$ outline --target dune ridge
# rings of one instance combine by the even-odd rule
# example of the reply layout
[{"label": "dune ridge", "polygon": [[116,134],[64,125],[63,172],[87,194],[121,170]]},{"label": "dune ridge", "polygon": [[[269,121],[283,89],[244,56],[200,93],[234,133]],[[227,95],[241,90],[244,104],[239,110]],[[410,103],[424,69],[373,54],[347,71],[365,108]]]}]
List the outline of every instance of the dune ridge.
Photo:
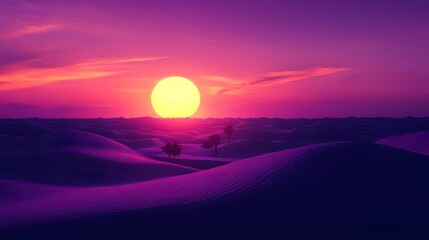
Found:
[{"label": "dune ridge", "polygon": [[387,137],[379,140],[376,142],[379,144],[398,148],[418,153],[422,154],[427,155],[429,156],[429,131],[422,131],[420,132],[416,132],[403,135]]}]

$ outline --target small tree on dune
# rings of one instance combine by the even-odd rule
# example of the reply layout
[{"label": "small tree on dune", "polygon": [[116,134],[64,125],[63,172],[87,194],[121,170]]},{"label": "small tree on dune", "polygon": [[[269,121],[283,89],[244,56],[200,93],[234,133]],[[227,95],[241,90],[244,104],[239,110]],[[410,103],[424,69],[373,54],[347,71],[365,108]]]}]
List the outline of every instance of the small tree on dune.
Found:
[{"label": "small tree on dune", "polygon": [[203,142],[202,146],[207,149],[214,147],[215,151],[215,157],[219,156],[218,155],[218,147],[220,143],[220,140],[221,138],[219,134],[212,134],[207,141]]},{"label": "small tree on dune", "polygon": [[166,144],[161,148],[163,152],[167,153],[169,157],[174,156],[172,157],[177,157],[181,155],[182,150],[182,146],[175,141],[172,143],[169,142]]},{"label": "small tree on dune", "polygon": [[202,145],[203,148],[210,149],[214,146],[213,145],[210,141],[211,140],[207,140],[203,142]]},{"label": "small tree on dune", "polygon": [[230,143],[232,134],[234,131],[234,129],[232,125],[228,125],[223,129],[224,133],[228,135],[228,143]]}]

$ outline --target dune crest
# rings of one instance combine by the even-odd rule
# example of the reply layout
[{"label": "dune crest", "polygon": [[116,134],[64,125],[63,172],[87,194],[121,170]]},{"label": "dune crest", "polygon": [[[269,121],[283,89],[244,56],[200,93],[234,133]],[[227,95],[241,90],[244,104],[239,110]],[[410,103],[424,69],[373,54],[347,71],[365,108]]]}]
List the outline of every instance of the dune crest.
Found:
[{"label": "dune crest", "polygon": [[411,133],[404,135],[388,137],[378,140],[376,143],[384,145],[398,148],[418,153],[422,154],[427,155],[429,156],[429,131],[423,131],[419,132]]}]

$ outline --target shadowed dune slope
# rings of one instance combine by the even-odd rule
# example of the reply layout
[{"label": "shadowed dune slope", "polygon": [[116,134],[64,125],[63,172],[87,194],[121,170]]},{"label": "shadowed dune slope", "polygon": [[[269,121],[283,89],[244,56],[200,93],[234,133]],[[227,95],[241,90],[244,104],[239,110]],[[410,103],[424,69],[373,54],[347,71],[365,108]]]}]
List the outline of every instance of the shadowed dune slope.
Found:
[{"label": "shadowed dune slope", "polygon": [[3,204],[7,202],[14,202],[32,199],[37,198],[44,197],[48,195],[57,193],[65,190],[64,186],[56,186],[37,184],[26,182],[11,180],[0,179],[0,204]]},{"label": "shadowed dune slope", "polygon": [[34,137],[23,143],[0,151],[0,178],[23,180],[33,182],[61,185],[105,185],[153,179],[195,172],[195,169],[174,164],[161,162],[146,158],[124,145],[104,137],[94,134],[80,131],[68,130],[66,131],[59,131]]},{"label": "shadowed dune slope", "polygon": [[281,147],[277,145],[271,141],[258,139],[252,139],[250,140],[241,140],[229,143],[223,144],[218,147],[218,153],[220,157],[247,157],[254,156],[262,154],[281,150]]},{"label": "shadowed dune slope", "polygon": [[4,120],[0,122],[0,132],[1,134],[5,134],[13,136],[35,136],[50,132],[53,130],[51,129],[50,129],[42,125],[31,123],[31,121],[20,120],[16,120],[16,122],[10,121],[12,122],[8,122]]},{"label": "shadowed dune slope", "polygon": [[[126,146],[108,138],[95,134],[87,132],[74,130],[66,130],[64,131],[58,131],[51,133],[39,136],[29,139],[27,145],[33,148],[44,149],[48,148],[55,149],[70,149],[78,151],[85,149],[97,149],[102,150],[108,152],[114,152],[116,151],[124,153],[135,154],[135,152]],[[118,161],[122,161],[119,158]]]},{"label": "shadowed dune slope", "polygon": [[161,148],[164,144],[163,142],[156,138],[145,138],[141,139],[135,140],[119,139],[116,139],[116,141],[120,142],[134,149],[143,148],[149,148],[154,147]]},{"label": "shadowed dune slope", "polygon": [[394,147],[414,152],[426,155],[429,155],[429,131],[423,131],[421,132],[417,132],[404,135],[388,137],[377,141],[378,144]]},{"label": "shadowed dune slope", "polygon": [[75,189],[42,198],[10,204],[0,205],[0,228],[4,228],[24,224],[45,223],[33,228],[20,229],[19,233],[12,230],[3,232],[3,236],[31,236],[36,233],[51,239],[59,236],[78,237],[80,232],[85,232],[85,236],[110,237],[131,237],[143,233],[147,237],[165,238],[170,237],[185,237],[199,239],[225,239],[249,237],[263,237],[270,240],[277,237],[300,236],[307,234],[318,236],[331,233],[354,232],[354,237],[367,233],[371,236],[375,234],[396,236],[397,231],[416,231],[419,226],[427,223],[429,214],[429,157],[372,143],[329,143],[296,148],[246,159],[208,170],[186,175],[126,185]]},{"label": "shadowed dune slope", "polygon": [[176,164],[190,167],[203,170],[212,168],[228,164],[232,161],[226,161],[226,159],[219,158],[215,158],[195,157],[191,156],[191,157],[184,156],[176,157],[166,157],[154,156],[153,158],[160,161],[173,163]]}]

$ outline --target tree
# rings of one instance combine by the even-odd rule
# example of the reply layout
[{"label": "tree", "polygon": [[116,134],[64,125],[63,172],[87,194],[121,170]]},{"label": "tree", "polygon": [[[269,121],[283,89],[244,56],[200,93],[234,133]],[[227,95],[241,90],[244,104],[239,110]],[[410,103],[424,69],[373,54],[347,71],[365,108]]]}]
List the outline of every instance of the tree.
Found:
[{"label": "tree", "polygon": [[230,143],[232,134],[234,131],[234,129],[232,125],[228,125],[223,129],[224,133],[228,135],[228,143]]},{"label": "tree", "polygon": [[213,146],[213,144],[209,141],[211,140],[207,140],[203,142],[202,147],[207,149],[211,149]]},{"label": "tree", "polygon": [[204,142],[203,141],[202,147],[207,148],[205,149],[209,149],[213,147],[214,147],[215,151],[215,157],[219,156],[218,155],[218,145],[220,144],[220,140],[221,138],[219,134],[212,134],[209,138],[209,139]]},{"label": "tree", "polygon": [[169,142],[161,148],[163,152],[167,153],[169,157],[174,156],[172,157],[177,157],[181,155],[182,150],[182,146],[180,145],[175,141],[172,143]]}]

